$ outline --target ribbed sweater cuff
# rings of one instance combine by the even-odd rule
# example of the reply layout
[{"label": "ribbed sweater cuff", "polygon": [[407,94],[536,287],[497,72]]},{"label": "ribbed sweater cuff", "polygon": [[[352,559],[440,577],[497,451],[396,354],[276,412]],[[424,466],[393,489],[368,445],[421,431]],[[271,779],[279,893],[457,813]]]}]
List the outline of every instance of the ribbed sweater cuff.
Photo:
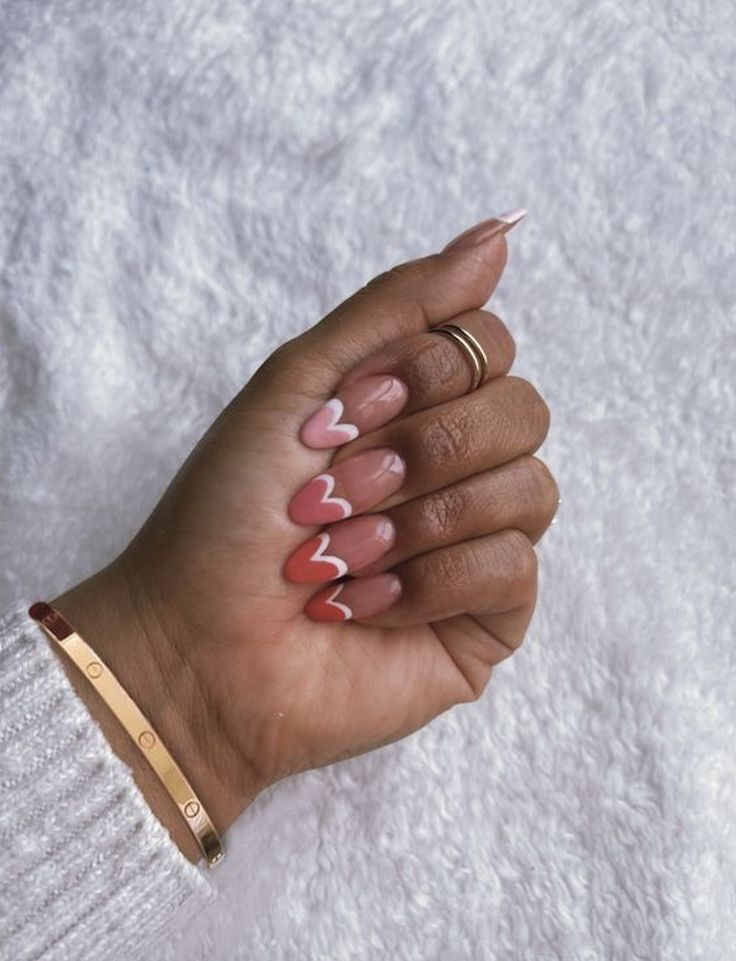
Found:
[{"label": "ribbed sweater cuff", "polygon": [[102,731],[74,691],[50,642],[21,605],[16,605],[0,617],[0,897],[0,958],[16,961],[92,961],[134,957],[155,942],[184,904],[196,911],[217,893],[203,863],[194,866],[181,852],[148,805],[128,766],[114,753]]}]

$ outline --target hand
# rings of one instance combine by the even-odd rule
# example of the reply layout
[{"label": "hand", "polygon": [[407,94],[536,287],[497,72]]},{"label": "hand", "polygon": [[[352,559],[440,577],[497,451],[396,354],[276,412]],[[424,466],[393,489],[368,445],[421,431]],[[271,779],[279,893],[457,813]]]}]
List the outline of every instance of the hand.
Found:
[{"label": "hand", "polygon": [[[305,333],[278,347],[202,438],[133,542],[109,567],[53,602],[110,665],[152,723],[198,792],[221,834],[262,789],[289,775],[365,752],[409,734],[452,705],[480,697],[496,664],[520,646],[537,598],[534,546],[557,510],[558,490],[549,470],[532,454],[546,437],[550,417],[545,403],[529,382],[507,375],[514,358],[514,342],[500,319],[482,310],[505,266],[507,221],[496,219],[442,252],[394,268],[374,279]],[[175,808],[172,812],[136,750],[118,737],[114,747],[130,763],[155,810],[193,861],[200,855]],[[457,345],[427,329],[451,321],[469,329],[484,345],[490,365],[486,382],[470,394],[471,367]]]}]

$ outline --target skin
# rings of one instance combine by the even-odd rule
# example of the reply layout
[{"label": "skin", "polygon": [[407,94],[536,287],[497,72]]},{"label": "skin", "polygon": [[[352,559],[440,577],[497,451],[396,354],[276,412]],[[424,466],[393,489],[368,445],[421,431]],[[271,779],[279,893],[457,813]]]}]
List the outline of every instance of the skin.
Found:
[{"label": "skin", "polygon": [[[203,436],[132,543],[107,568],[52,601],[107,662],[151,722],[197,791],[221,836],[261,791],[287,776],[353,756],[404,737],[454,705],[480,698],[495,665],[519,647],[533,612],[537,588],[535,543],[551,521],[558,503],[557,487],[548,469],[532,454],[546,437],[550,412],[532,384],[507,374],[515,356],[512,338],[500,319],[482,310],[504,270],[507,240],[499,234],[471,248],[451,250],[403,264],[375,278],[308,331],[277,349]],[[401,578],[401,598],[385,612],[365,620],[324,624],[309,620],[302,608],[319,585],[289,583],[282,572],[285,559],[320,528],[296,525],[286,513],[291,496],[314,475],[366,448],[390,445],[406,460],[407,474],[403,488],[370,511],[390,515],[398,532],[392,549],[359,576],[391,569]],[[410,387],[408,405],[394,421],[335,450],[310,450],[299,441],[299,427],[338,389],[375,371],[395,373]],[[181,817],[141,755],[84,678],[59,653],[70,680],[118,754],[129,765],[148,802],[186,856],[196,862],[202,855]],[[469,369],[459,349],[427,329],[451,320],[471,328],[488,349],[490,364],[488,381],[468,395]]]}]

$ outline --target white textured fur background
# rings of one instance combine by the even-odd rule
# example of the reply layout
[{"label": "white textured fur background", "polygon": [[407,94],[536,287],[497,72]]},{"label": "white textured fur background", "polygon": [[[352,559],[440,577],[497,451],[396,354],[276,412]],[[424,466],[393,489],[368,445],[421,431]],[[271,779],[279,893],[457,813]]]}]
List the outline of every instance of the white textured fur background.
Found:
[{"label": "white textured fur background", "polygon": [[535,380],[551,406],[554,425],[541,452],[558,476],[563,498],[559,519],[541,543],[541,599],[525,647],[499,669],[483,699],[444,715],[420,733],[376,753],[282,783],[260,798],[228,835],[229,858],[213,875],[219,899],[149,954],[148,961],[394,961],[665,959],[733,961],[736,950],[736,763],[734,550],[736,229],[735,6],[728,0],[585,2],[578,0],[379,0],[110,2],[0,0],[1,602],[50,596],[104,564],[127,543],[196,439],[266,354],[386,267],[436,249],[476,220],[521,204],[531,213],[510,237],[510,264],[492,304],[517,336],[519,373]]}]

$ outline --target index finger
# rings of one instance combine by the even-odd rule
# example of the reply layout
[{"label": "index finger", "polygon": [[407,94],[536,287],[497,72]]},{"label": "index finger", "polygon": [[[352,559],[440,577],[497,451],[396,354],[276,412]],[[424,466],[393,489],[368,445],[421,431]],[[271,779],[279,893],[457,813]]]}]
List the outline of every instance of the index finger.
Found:
[{"label": "index finger", "polygon": [[485,221],[456,238],[440,252],[398,265],[374,278],[297,339],[304,376],[312,385],[316,376],[320,375],[326,397],[333,392],[337,383],[357,363],[399,337],[418,333],[447,322],[462,313],[480,308],[486,303],[498,283],[506,263],[507,253],[505,235],[524,215],[524,211],[515,211]]}]

